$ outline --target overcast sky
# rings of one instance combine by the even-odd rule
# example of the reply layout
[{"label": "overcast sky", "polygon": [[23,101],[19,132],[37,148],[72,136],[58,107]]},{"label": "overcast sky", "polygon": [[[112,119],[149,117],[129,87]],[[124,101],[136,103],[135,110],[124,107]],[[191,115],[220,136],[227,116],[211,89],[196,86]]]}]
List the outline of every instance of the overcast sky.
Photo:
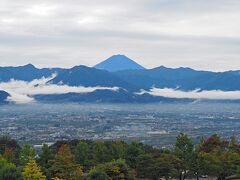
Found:
[{"label": "overcast sky", "polygon": [[114,54],[124,54],[135,60],[145,67],[150,68],[161,65],[172,67],[188,66],[197,69],[204,69],[217,71],[221,71],[229,69],[240,69],[240,0],[5,0],[4,0],[0,0],[0,66],[13,65],[22,65],[30,62],[38,67],[51,67],[55,66],[64,67],[69,67],[81,64],[92,66],[101,61]]}]

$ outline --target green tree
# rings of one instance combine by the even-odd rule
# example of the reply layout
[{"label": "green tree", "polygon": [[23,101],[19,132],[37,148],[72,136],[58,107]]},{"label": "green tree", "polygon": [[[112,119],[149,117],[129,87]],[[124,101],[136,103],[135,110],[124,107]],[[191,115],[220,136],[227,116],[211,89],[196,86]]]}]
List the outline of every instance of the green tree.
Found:
[{"label": "green tree", "polygon": [[98,165],[97,167],[96,165],[96,169],[99,169],[105,172],[109,178],[110,179],[134,179],[134,176],[132,172],[129,168],[127,164],[126,164],[124,160],[119,159],[119,160],[114,161]]},{"label": "green tree", "polygon": [[106,174],[104,170],[95,168],[91,169],[88,175],[88,180],[109,180],[109,178],[107,174]]},{"label": "green tree", "polygon": [[154,166],[155,172],[153,172],[154,175],[156,179],[159,179],[161,177],[165,179],[169,179],[174,173],[174,165],[176,161],[176,157],[174,155],[165,153],[162,153],[160,157],[156,158],[155,161]]},{"label": "green tree", "polygon": [[228,147],[231,152],[239,153],[240,155],[240,145],[239,145],[236,137],[234,136],[232,136],[230,142],[229,143],[229,147]]},{"label": "green tree", "polygon": [[179,180],[183,180],[186,179],[190,172],[190,171],[194,156],[194,146],[190,138],[185,134],[182,133],[177,136],[174,153],[178,159],[175,163],[175,167]]},{"label": "green tree", "polygon": [[200,154],[202,161],[202,169],[204,174],[207,174],[211,176],[215,176],[219,179],[224,179],[228,177],[229,176],[236,175],[238,166],[240,166],[240,152],[239,150],[240,146],[239,146],[235,137],[232,137],[230,141],[229,142],[221,139],[218,135],[213,135],[203,141],[199,146]]},{"label": "green tree", "polygon": [[96,163],[102,163],[107,162],[108,158],[107,160],[107,149],[104,143],[105,142],[99,141],[95,142],[94,141],[92,148],[92,153],[93,159],[95,162]]},{"label": "green tree", "polygon": [[126,161],[127,163],[130,167],[135,169],[137,165],[137,160],[138,156],[140,156],[143,152],[141,144],[137,142],[132,142],[131,144],[127,146],[126,153],[125,158],[126,156]]},{"label": "green tree", "polygon": [[205,168],[203,157],[202,157],[200,152],[197,150],[195,150],[193,156],[192,163],[190,169],[192,173],[192,175],[196,177],[197,180],[199,180],[201,176],[202,175],[206,175],[203,170]]},{"label": "green tree", "polygon": [[137,176],[141,178],[145,178],[154,179],[155,166],[155,162],[154,159],[151,154],[142,154],[137,157],[137,161],[136,166]]},{"label": "green tree", "polygon": [[22,176],[20,172],[19,172],[14,164],[8,162],[7,160],[0,156],[0,179],[3,180],[21,180],[22,178]]},{"label": "green tree", "polygon": [[157,180],[161,178],[168,179],[170,178],[174,171],[174,169],[173,165],[175,162],[176,157],[170,153],[166,153],[164,152],[159,155],[160,156],[154,157],[150,154],[143,154],[138,157],[137,166],[137,175],[139,176],[137,177],[150,179]]},{"label": "green tree", "polygon": [[42,152],[39,156],[38,160],[38,164],[41,166],[44,173],[48,179],[49,179],[51,175],[50,171],[51,165],[52,167],[52,162],[54,158],[54,154],[53,154],[48,146],[49,145],[44,144],[42,148]]},{"label": "green tree", "polygon": [[107,148],[108,154],[107,152],[108,157],[108,161],[111,161],[115,159],[125,159],[126,143],[125,143],[122,141],[107,141],[109,142],[105,142],[105,144]]},{"label": "green tree", "polygon": [[24,180],[45,180],[46,178],[41,171],[40,166],[39,168],[35,160],[31,159],[29,161],[23,170],[22,175],[23,173]]},{"label": "green tree", "polygon": [[240,176],[240,166],[238,166],[237,169],[237,175]]},{"label": "green tree", "polygon": [[23,166],[24,166],[28,163],[30,159],[34,159],[34,158],[36,155],[35,149],[31,146],[27,144],[23,146],[20,152],[20,165]]},{"label": "green tree", "polygon": [[219,149],[216,149],[208,153],[203,152],[201,155],[202,155],[203,161],[204,162],[202,168],[205,174],[212,176],[216,176],[220,180],[226,179],[229,176],[236,175],[238,170],[239,169],[237,169],[240,164],[240,159],[239,154],[230,152],[224,152]]},{"label": "green tree", "polygon": [[89,157],[90,151],[89,146],[86,142],[80,141],[77,145],[75,150],[75,154],[76,160],[79,164],[83,165],[84,167],[89,165]]}]

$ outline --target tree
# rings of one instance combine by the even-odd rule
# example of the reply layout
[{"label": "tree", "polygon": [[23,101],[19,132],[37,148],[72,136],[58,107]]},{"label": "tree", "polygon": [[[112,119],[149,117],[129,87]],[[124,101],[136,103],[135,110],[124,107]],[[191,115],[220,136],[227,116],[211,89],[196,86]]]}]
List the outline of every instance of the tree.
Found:
[{"label": "tree", "polygon": [[25,167],[22,173],[24,178],[24,180],[45,180],[46,178],[41,171],[40,166],[39,168],[35,160],[32,159],[31,158]]},{"label": "tree", "polygon": [[238,166],[237,169],[237,175],[240,176],[240,166]]},{"label": "tree", "polygon": [[128,146],[126,150],[126,156],[125,154],[127,164],[132,168],[134,168],[135,169],[137,164],[137,160],[138,156],[142,154],[143,152],[141,145],[142,144],[136,143],[138,142],[133,142],[129,145]]},{"label": "tree", "polygon": [[88,180],[109,180],[109,178],[107,174],[106,174],[104,170],[95,168],[91,169],[88,176]]},{"label": "tree", "polygon": [[236,138],[233,136],[229,142],[227,141],[222,140],[220,137],[216,135],[212,135],[212,136],[203,141],[199,146],[200,153],[199,153],[202,160],[202,169],[204,174],[207,174],[211,176],[215,176],[219,179],[224,179],[228,177],[229,176],[236,175],[238,166],[240,166],[240,152],[239,145],[237,142]]},{"label": "tree", "polygon": [[19,172],[14,164],[10,163],[5,159],[2,157],[0,157],[0,179],[5,180],[21,180],[22,178],[21,173]]},{"label": "tree", "polygon": [[111,161],[115,159],[125,159],[126,143],[125,143],[122,141],[107,141],[109,142],[105,142],[105,144],[107,148],[108,154],[107,152],[108,158],[107,156],[108,161]]},{"label": "tree", "polygon": [[53,159],[53,164],[51,168],[52,174],[56,177],[60,178],[61,179],[77,179],[81,178],[83,174],[81,166],[75,162],[75,158],[70,149],[68,145],[64,144],[59,148],[57,155],[56,153],[56,155],[54,161]]},{"label": "tree", "polygon": [[174,165],[176,161],[176,157],[174,155],[165,153],[162,153],[159,157],[155,159],[154,167],[155,171],[153,173],[156,179],[159,179],[161,177],[165,179],[169,179],[174,172]]},{"label": "tree", "polygon": [[133,174],[130,170],[128,166],[125,162],[125,161],[120,159],[115,161],[113,161],[96,166],[96,170],[97,169],[101,170],[105,172],[109,178],[110,179],[134,179],[134,175]]},{"label": "tree", "polygon": [[195,150],[193,156],[192,163],[190,169],[192,173],[192,175],[196,177],[197,180],[199,180],[201,175],[206,175],[203,170],[205,168],[204,166],[204,162],[203,157],[202,157],[200,152],[197,150]]},{"label": "tree", "polygon": [[35,155],[36,155],[35,150],[32,146],[28,145],[24,145],[21,150],[20,155],[20,164],[21,166],[25,166],[29,161],[30,159],[34,159]]},{"label": "tree", "polygon": [[93,159],[95,162],[96,163],[102,163],[107,162],[108,158],[107,160],[107,149],[104,143],[105,142],[98,141],[93,143],[92,152]]},{"label": "tree", "polygon": [[229,143],[229,147],[228,147],[231,152],[239,153],[240,155],[240,145],[239,145],[236,137],[234,136],[232,136],[230,142]]},{"label": "tree", "polygon": [[154,165],[155,163],[154,159],[151,154],[142,154],[138,156],[136,166],[137,176],[141,178],[145,178],[154,179],[154,173],[155,169]]},{"label": "tree", "polygon": [[2,136],[4,137],[0,137],[0,154],[4,154],[4,153],[6,149],[6,148],[10,148],[16,152],[16,154],[20,151],[20,147],[17,142],[18,141],[14,140],[7,136]]},{"label": "tree", "polygon": [[143,154],[138,157],[137,164],[137,173],[138,177],[143,178],[151,179],[156,180],[161,179],[159,178],[169,179],[174,172],[174,165],[176,157],[171,153],[162,152],[159,156],[155,157],[154,157],[150,154]]},{"label": "tree", "polygon": [[174,153],[178,159],[175,164],[175,168],[177,171],[177,175],[179,179],[179,180],[183,180],[186,179],[186,178],[190,172],[188,171],[190,171],[193,160],[194,154],[194,146],[190,138],[185,134],[182,133],[177,136]]},{"label": "tree", "polygon": [[51,161],[52,162],[54,158],[54,156],[49,147],[47,146],[49,145],[44,144],[42,148],[42,152],[39,157],[38,162],[38,163],[42,168],[43,171],[47,178],[50,178],[51,175],[50,170],[50,169],[52,165]]},{"label": "tree", "polygon": [[203,164],[202,168],[204,173],[211,176],[216,176],[219,180],[226,179],[226,177],[233,175],[236,175],[238,170],[237,169],[239,165],[240,167],[240,158],[239,154],[230,152],[224,152],[220,149],[214,149],[216,150],[212,151],[209,153],[202,152],[201,155],[203,159]]},{"label": "tree", "polygon": [[5,159],[6,158],[9,161],[13,163],[18,164],[19,154],[21,147],[18,145],[17,141],[12,139],[7,136],[2,136],[4,137],[0,137],[0,155],[3,155]]},{"label": "tree", "polygon": [[88,166],[89,155],[90,153],[89,146],[86,142],[80,141],[77,145],[75,150],[75,154],[76,160],[77,162],[85,167],[86,166]]},{"label": "tree", "polygon": [[13,162],[17,159],[15,159],[15,154],[14,149],[10,147],[6,147],[5,150],[4,155],[3,153],[3,157],[9,161],[9,162]]},{"label": "tree", "polygon": [[220,137],[217,135],[215,134],[213,135],[208,138],[203,140],[201,144],[199,145],[199,149],[201,152],[205,152],[208,153],[215,150],[216,149],[223,149],[223,150],[227,148],[228,148],[228,142],[224,141],[222,141]]}]

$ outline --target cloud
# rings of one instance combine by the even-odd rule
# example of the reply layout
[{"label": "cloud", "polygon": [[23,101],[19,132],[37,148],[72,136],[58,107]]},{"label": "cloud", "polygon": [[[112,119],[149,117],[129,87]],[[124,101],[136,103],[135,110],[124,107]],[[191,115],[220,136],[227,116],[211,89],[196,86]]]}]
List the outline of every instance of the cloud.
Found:
[{"label": "cloud", "polygon": [[60,0],[37,0],[33,1],[21,0],[0,0],[0,66],[25,64],[30,62],[41,67],[55,66],[68,67],[78,64],[84,64],[90,66],[97,64],[100,60],[104,59],[113,54],[125,54],[138,61],[146,67],[151,67],[162,65],[173,67],[187,66],[199,69],[218,70],[235,69],[240,66],[240,54],[239,50],[240,44],[240,24],[237,23],[240,17],[240,0],[203,0],[199,1],[189,0],[124,0],[120,1],[104,0],[93,0],[89,1],[83,0],[70,0],[66,1]]},{"label": "cloud", "polygon": [[34,98],[33,98],[26,94],[22,94],[13,92],[10,93],[11,96],[7,98],[8,103],[9,102],[12,102],[18,104],[24,104],[31,103],[35,101]]},{"label": "cloud", "polygon": [[54,77],[47,77],[49,78],[36,79],[30,82],[15,80],[11,80],[8,82],[4,82],[0,83],[0,89],[1,89],[7,92],[12,96],[8,98],[8,102],[9,101],[21,104],[22,103],[29,103],[34,101],[34,99],[32,96],[40,94],[44,95],[45,94],[55,94],[76,93],[89,93],[93,92],[97,90],[106,90],[117,91],[120,89],[117,87],[93,87],[73,86],[64,85],[50,84],[46,83]]},{"label": "cloud", "polygon": [[235,100],[240,99],[240,91],[230,91],[212,90],[208,91],[204,90],[200,91],[199,89],[192,91],[183,91],[175,89],[167,88],[159,89],[161,88],[153,88],[149,91],[142,90],[139,94],[138,92],[137,94],[141,95],[145,93],[152,94],[150,95],[156,96],[160,96],[172,98],[181,98],[200,99],[221,100]]}]

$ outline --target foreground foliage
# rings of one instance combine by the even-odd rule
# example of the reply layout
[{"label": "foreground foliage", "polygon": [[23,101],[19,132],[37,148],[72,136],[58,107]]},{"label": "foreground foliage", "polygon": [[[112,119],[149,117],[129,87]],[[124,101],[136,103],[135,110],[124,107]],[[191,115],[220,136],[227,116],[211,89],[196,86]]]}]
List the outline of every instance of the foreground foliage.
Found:
[{"label": "foreground foliage", "polygon": [[31,158],[25,167],[22,173],[24,180],[45,180],[46,178],[41,171],[41,170],[36,163],[36,161],[32,159]]},{"label": "foreground foliage", "polygon": [[35,180],[56,179],[77,180],[81,179],[96,180],[125,179],[129,180],[139,178],[156,180],[161,178],[168,179],[176,179],[183,180],[187,178],[199,179],[202,177],[209,177],[220,180],[235,178],[239,178],[240,172],[240,146],[235,137],[228,140],[222,139],[216,135],[204,139],[198,144],[194,145],[191,139],[185,134],[178,134],[174,147],[169,149],[158,149],[136,142],[128,143],[121,141],[92,141],[86,140],[60,141],[51,146],[43,145],[41,152],[36,153],[35,149],[29,145],[24,145],[20,147],[17,142],[6,137],[0,138],[0,179],[13,180]]}]

